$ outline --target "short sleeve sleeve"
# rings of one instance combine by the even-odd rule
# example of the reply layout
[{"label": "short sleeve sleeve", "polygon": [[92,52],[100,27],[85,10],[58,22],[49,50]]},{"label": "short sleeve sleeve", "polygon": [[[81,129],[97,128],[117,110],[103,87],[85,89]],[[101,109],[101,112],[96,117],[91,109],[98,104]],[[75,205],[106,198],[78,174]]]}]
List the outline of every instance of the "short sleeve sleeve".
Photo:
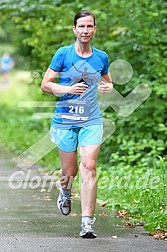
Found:
[{"label": "short sleeve sleeve", "polygon": [[109,62],[107,54],[105,52],[104,57],[105,55],[104,60],[104,67],[101,73],[101,75],[108,74]]},{"label": "short sleeve sleeve", "polygon": [[62,68],[64,59],[64,51],[62,47],[60,48],[59,48],[52,58],[51,62],[49,66],[49,68],[51,68],[53,70],[60,72]]}]

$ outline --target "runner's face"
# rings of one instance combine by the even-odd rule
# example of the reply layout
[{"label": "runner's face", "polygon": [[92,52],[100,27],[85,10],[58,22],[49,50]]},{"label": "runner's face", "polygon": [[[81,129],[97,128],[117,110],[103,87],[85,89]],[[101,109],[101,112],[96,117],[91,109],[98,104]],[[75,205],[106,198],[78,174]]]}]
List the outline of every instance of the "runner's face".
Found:
[{"label": "runner's face", "polygon": [[76,27],[74,26],[73,25],[73,30],[77,38],[80,42],[84,44],[89,43],[93,36],[96,30],[96,26],[94,24],[94,20],[92,16],[87,16],[85,17],[84,17],[77,19]]}]

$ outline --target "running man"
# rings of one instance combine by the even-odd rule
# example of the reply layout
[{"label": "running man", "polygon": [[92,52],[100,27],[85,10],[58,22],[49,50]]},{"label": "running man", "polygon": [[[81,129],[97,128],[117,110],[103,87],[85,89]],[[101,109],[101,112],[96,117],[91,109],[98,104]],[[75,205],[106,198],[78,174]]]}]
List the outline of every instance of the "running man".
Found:
[{"label": "running man", "polygon": [[[97,183],[96,182],[96,165],[102,139],[103,131],[103,123],[97,99],[97,91],[104,94],[111,92],[113,88],[112,81],[108,72],[108,57],[106,53],[91,46],[90,43],[96,31],[95,17],[92,12],[86,10],[82,10],[74,16],[74,22],[73,31],[76,37],[75,43],[64,47],[59,48],[53,57],[43,79],[41,87],[43,92],[59,96],[59,101],[57,102],[55,112],[51,124],[51,140],[58,146],[61,165],[61,174],[60,178],[61,186],[60,192],[57,203],[58,208],[63,215],[68,215],[71,211],[71,195],[72,181],[78,172],[77,149],[79,150],[80,158],[80,163],[79,168],[82,180],[81,193],[81,201],[82,215],[80,236],[84,238],[96,238],[97,236],[93,228],[93,224],[95,220],[94,215],[96,200]],[[54,82],[59,76],[59,83]],[[97,84],[100,79],[100,85]]]}]

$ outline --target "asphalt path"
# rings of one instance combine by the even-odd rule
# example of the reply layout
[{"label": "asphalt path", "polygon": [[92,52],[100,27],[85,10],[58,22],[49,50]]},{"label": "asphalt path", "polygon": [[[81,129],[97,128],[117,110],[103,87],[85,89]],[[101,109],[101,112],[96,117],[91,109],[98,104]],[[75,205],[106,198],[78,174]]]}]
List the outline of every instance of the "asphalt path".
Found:
[{"label": "asphalt path", "polygon": [[80,200],[73,198],[73,202],[72,213],[68,216],[62,216],[57,209],[56,203],[58,192],[57,186],[53,186],[48,182],[43,184],[43,175],[39,174],[36,166],[32,170],[24,171],[18,168],[13,160],[1,154],[0,157],[0,252],[24,252],[22,251],[32,252],[100,252],[167,252],[167,242],[156,240],[147,233],[142,227],[130,228],[126,228],[122,220],[115,217],[113,213],[101,208],[97,204],[96,213],[96,221],[94,225],[98,238],[94,239],[84,239],[79,237],[80,225],[81,218],[80,213]]}]

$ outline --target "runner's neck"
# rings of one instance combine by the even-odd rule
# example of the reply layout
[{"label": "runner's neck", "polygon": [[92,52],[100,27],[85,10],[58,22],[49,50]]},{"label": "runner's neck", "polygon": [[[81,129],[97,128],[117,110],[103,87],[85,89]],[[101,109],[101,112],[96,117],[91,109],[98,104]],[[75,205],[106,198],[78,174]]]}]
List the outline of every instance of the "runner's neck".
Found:
[{"label": "runner's neck", "polygon": [[92,55],[92,47],[91,49],[90,44],[81,44],[78,42],[76,42],[75,45],[75,50],[78,55],[82,57],[88,57]]}]

